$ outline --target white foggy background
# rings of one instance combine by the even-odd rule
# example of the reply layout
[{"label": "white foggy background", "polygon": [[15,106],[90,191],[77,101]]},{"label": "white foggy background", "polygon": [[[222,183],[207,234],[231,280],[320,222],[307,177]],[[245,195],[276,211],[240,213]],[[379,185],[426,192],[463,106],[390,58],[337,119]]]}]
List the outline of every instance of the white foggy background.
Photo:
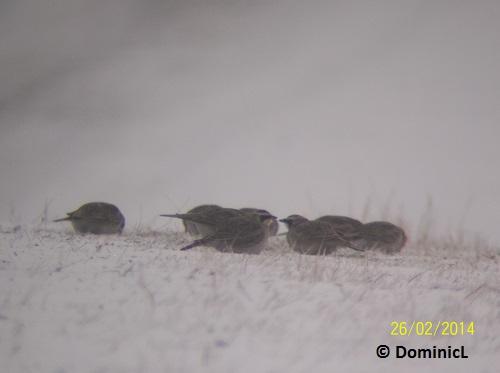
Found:
[{"label": "white foggy background", "polygon": [[50,218],[58,217],[86,202],[95,200],[116,203],[126,216],[129,230],[138,224],[155,226],[167,223],[156,216],[161,213],[184,211],[200,203],[215,203],[235,207],[250,206],[263,207],[280,216],[297,213],[313,217],[326,213],[360,216],[368,201],[372,203],[371,219],[380,218],[386,205],[392,217],[403,216],[414,228],[425,213],[428,198],[432,197],[432,216],[439,233],[463,229],[499,242],[500,200],[500,176],[498,172],[500,128],[500,3],[496,1],[297,1],[21,0],[0,1],[0,221],[37,223],[47,202]]}]

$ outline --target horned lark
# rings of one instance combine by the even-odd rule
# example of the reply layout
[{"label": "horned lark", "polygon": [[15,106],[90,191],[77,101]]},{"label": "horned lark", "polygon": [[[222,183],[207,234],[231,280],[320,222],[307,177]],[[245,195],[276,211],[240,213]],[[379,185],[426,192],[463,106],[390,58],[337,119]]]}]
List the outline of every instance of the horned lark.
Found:
[{"label": "horned lark", "polygon": [[271,215],[247,213],[233,209],[221,209],[218,213],[208,217],[202,214],[165,214],[160,216],[173,217],[193,222],[205,227],[209,228],[210,232],[206,235],[181,249],[182,250],[187,250],[197,246],[210,246],[222,252],[246,253],[251,254],[259,254],[266,244],[269,236],[269,230],[265,225],[266,221],[277,218]]},{"label": "horned lark", "polygon": [[67,221],[71,222],[75,231],[80,233],[109,234],[121,233],[125,224],[125,218],[118,208],[114,205],[103,202],[93,202],[82,205],[81,207],[74,211],[67,213],[67,217],[54,220],[54,222]]},{"label": "horned lark", "polygon": [[284,219],[279,220],[288,226],[287,240],[288,244],[294,251],[305,254],[316,255],[327,255],[334,251],[340,246],[350,247],[349,242],[327,222],[319,220],[311,221],[304,217],[299,215],[292,215]]},{"label": "horned lark", "polygon": [[196,228],[191,231],[196,233],[196,235],[203,237],[210,235],[214,233],[214,226],[224,223],[229,218],[242,215],[242,212],[236,209],[228,208],[212,205],[211,208],[202,209],[202,211],[194,212],[190,212],[182,214],[162,214],[161,217],[169,217],[181,219],[184,222],[189,222],[193,225],[188,225],[190,228],[194,226]]}]

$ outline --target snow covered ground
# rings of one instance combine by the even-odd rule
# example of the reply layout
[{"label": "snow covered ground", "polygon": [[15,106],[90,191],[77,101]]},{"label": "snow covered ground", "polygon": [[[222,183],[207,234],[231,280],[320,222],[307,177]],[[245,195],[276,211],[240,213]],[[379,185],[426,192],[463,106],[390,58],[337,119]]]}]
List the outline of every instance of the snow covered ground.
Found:
[{"label": "snow covered ground", "polygon": [[[329,257],[306,257],[290,252],[282,237],[274,239],[269,250],[258,256],[222,254],[207,248],[179,252],[189,238],[171,227],[154,227],[160,213],[183,211],[202,203],[263,207],[282,217],[296,212],[310,217],[326,214],[351,215],[364,221],[403,218],[408,234],[459,232],[468,238],[477,233],[490,242],[499,242],[500,76],[500,1],[414,1],[385,0],[374,2],[303,0],[17,0],[0,2],[0,218],[13,224],[0,226],[0,373],[257,372],[375,372],[379,371],[500,372],[500,251],[480,241],[468,246],[460,239],[414,242],[400,256],[364,255],[345,250]],[[129,228],[121,237],[76,236],[67,226],[29,226],[49,217],[56,218],[88,201],[109,201],[120,207],[130,227],[145,225],[150,229]],[[390,337],[390,321],[402,321],[475,321],[477,334],[460,337]],[[379,360],[374,353],[379,344],[415,347],[465,345],[469,360]]]},{"label": "snow covered ground", "polygon": [[[177,249],[190,238],[179,232],[134,231],[120,236],[81,236],[62,228],[2,227],[0,235],[0,367],[2,372],[72,373],[89,372],[354,372],[400,371],[421,372],[423,368],[443,372],[497,372],[500,365],[500,255],[495,249],[437,248],[430,251],[409,246],[401,255],[362,254],[345,251],[326,257],[302,256],[288,251],[283,237],[274,238],[268,250],[259,256],[218,253],[206,247],[182,253]],[[461,337],[390,337],[390,322],[395,320],[450,320],[475,322],[475,334]],[[381,344],[420,347],[465,345],[468,360],[417,360],[377,359],[374,349]]]}]

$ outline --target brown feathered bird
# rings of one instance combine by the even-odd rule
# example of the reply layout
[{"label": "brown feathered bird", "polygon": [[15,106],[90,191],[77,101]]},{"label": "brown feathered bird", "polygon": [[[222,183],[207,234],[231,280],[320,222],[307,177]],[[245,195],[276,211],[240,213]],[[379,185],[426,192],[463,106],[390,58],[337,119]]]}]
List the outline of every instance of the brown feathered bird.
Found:
[{"label": "brown feathered bird", "polygon": [[113,204],[102,202],[93,202],[82,205],[81,207],[74,211],[67,213],[67,217],[54,220],[54,222],[66,221],[70,221],[75,231],[81,233],[106,234],[118,234],[122,232],[125,225],[125,218],[118,208]]},{"label": "brown feathered bird", "polygon": [[169,217],[181,219],[188,232],[194,236],[199,236],[204,237],[214,233],[214,226],[223,223],[231,217],[239,216],[243,213],[236,209],[222,207],[215,205],[203,205],[198,208],[195,208],[186,213],[168,214],[161,214],[162,217]]},{"label": "brown feathered bird", "polygon": [[205,236],[180,249],[187,250],[197,246],[208,246],[213,247],[219,251],[224,252],[259,254],[266,245],[269,234],[269,230],[266,226],[266,222],[277,218],[271,215],[248,213],[233,209],[221,209],[218,213],[211,216],[196,213],[182,214],[164,214],[160,216],[177,218],[193,222],[210,228],[210,232]]},{"label": "brown feathered bird", "polygon": [[331,253],[340,247],[351,247],[350,243],[326,221],[318,220],[311,221],[300,215],[291,215],[286,218],[279,220],[288,226],[287,241],[290,247],[295,251],[303,254],[316,255],[326,255]]}]

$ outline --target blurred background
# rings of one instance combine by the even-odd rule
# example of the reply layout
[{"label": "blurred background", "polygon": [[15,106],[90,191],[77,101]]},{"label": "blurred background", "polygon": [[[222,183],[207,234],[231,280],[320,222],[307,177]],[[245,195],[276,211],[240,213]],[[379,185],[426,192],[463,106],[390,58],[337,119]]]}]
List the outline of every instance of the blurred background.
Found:
[{"label": "blurred background", "polygon": [[117,204],[128,218],[128,230],[138,226],[162,226],[167,223],[156,215],[186,210],[200,203],[216,203],[233,207],[253,206],[267,208],[280,217],[296,212],[312,217],[327,213],[352,215],[359,218],[401,220],[414,232],[425,222],[439,233],[467,232],[499,243],[500,198],[499,149],[500,129],[500,2],[492,1],[439,0],[435,1],[387,0],[372,2],[335,1],[257,0],[2,0],[0,4],[0,222],[36,224],[47,210],[49,218],[59,217],[87,201],[105,201]]}]

